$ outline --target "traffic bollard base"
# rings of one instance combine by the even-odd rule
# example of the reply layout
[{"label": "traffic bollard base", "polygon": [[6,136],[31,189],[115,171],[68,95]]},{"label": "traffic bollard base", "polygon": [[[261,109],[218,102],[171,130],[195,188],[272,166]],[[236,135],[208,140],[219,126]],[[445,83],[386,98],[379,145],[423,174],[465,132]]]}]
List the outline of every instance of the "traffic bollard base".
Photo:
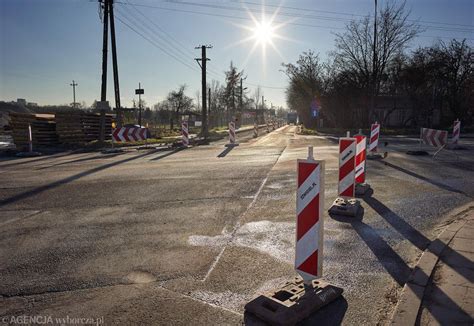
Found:
[{"label": "traffic bollard base", "polygon": [[365,195],[366,192],[370,189],[371,189],[370,185],[366,183],[361,183],[363,184],[357,183],[355,187],[355,192],[356,196],[361,196]]},{"label": "traffic bollard base", "polygon": [[15,155],[18,157],[32,157],[41,156],[42,154],[38,152],[33,151],[31,152],[20,152]]},{"label": "traffic bollard base", "polygon": [[305,286],[301,277],[298,276],[281,287],[272,291],[259,296],[245,305],[246,314],[248,313],[253,315],[265,322],[271,325],[293,325],[308,317],[342,295],[343,289],[335,286],[321,279],[313,280],[311,284]]},{"label": "traffic bollard base", "polygon": [[384,158],[382,154],[381,153],[377,153],[373,154],[373,153],[368,155],[367,154],[366,159],[372,160],[376,160]]},{"label": "traffic bollard base", "polygon": [[340,215],[356,217],[359,211],[360,207],[360,201],[359,201],[355,199],[348,199],[340,198],[340,197],[335,200],[333,204],[328,211],[331,214],[336,215]]},{"label": "traffic bollard base", "polygon": [[100,152],[103,154],[110,154],[121,153],[125,151],[121,148],[108,148],[110,149],[105,149]]}]

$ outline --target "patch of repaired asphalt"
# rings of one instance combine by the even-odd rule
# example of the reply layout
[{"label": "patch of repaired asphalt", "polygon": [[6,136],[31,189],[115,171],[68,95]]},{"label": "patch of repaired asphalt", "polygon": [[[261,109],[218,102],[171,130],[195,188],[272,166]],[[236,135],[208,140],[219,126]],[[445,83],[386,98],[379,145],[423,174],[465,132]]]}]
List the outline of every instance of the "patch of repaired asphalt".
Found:
[{"label": "patch of repaired asphalt", "polygon": [[193,235],[188,238],[188,243],[193,246],[197,246],[216,247],[221,248],[228,244],[230,245],[251,248],[271,256],[279,260],[292,264],[294,260],[295,224],[296,223],[282,222],[258,221],[245,224],[238,228],[233,239],[231,234],[225,229],[221,235],[211,236]]}]

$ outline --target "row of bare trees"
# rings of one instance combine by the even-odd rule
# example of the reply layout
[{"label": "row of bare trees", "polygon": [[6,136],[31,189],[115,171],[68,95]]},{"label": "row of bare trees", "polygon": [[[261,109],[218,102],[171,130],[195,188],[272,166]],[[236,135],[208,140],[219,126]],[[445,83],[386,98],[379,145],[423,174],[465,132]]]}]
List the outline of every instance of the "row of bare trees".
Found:
[{"label": "row of bare trees", "polygon": [[431,47],[420,48],[407,55],[406,49],[410,42],[422,31],[419,26],[409,20],[409,14],[404,3],[397,5],[393,2],[387,2],[386,6],[381,9],[377,19],[376,42],[374,47],[374,32],[373,19],[366,17],[357,21],[351,21],[344,32],[335,35],[335,48],[327,62],[322,63],[317,54],[312,51],[304,52],[295,63],[282,64],[288,77],[287,102],[289,108],[297,110],[304,124],[308,127],[313,127],[317,120],[310,118],[310,103],[316,97],[321,99],[323,117],[332,125],[340,127],[365,127],[374,119],[387,118],[395,111],[396,106],[383,117],[378,117],[374,109],[377,105],[377,98],[383,95],[394,98],[403,98],[410,113],[403,119],[404,126],[417,126],[428,122],[436,110],[441,116],[440,124],[445,125],[452,122],[452,118],[461,118],[468,124],[473,122],[474,78],[474,56],[471,48],[466,41],[453,40],[447,43],[439,41]]}]

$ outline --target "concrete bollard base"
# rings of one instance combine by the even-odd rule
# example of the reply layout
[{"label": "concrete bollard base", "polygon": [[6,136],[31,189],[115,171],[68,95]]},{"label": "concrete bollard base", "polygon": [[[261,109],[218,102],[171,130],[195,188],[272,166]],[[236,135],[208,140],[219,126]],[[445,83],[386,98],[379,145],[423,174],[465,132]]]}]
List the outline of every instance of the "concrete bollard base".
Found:
[{"label": "concrete bollard base", "polygon": [[370,154],[366,156],[366,159],[371,160],[378,160],[384,158],[384,155],[380,153],[376,153],[374,154]]},{"label": "concrete bollard base", "polygon": [[100,152],[103,154],[108,154],[121,153],[125,151],[121,148],[108,148],[110,149],[105,149]]},{"label": "concrete bollard base", "polygon": [[360,201],[357,200],[352,198],[353,199],[348,199],[340,198],[340,197],[335,200],[333,204],[328,211],[330,214],[337,215],[342,215],[347,216],[356,217],[359,211],[360,207]]},{"label": "concrete bollard base", "polygon": [[32,151],[33,152],[20,152],[15,155],[18,157],[35,157],[43,155],[41,153]]},{"label": "concrete bollard base", "polygon": [[357,183],[355,187],[355,192],[356,196],[361,196],[365,195],[365,193],[372,187],[369,184],[365,183],[359,184],[361,183]]},{"label": "concrete bollard base", "polygon": [[287,282],[281,287],[265,294],[260,295],[245,305],[246,314],[251,314],[271,325],[294,325],[333,301],[343,294],[343,289],[330,284],[322,279],[313,280],[311,284],[305,285],[301,277],[298,276],[293,280]]}]

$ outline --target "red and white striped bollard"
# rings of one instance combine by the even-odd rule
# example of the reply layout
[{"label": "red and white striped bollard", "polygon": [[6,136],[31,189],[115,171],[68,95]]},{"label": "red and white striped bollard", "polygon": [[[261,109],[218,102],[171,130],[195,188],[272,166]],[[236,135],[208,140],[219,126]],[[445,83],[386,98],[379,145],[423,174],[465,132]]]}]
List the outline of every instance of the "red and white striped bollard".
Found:
[{"label": "red and white striped bollard", "polygon": [[452,140],[452,144],[454,145],[458,145],[459,140],[460,136],[460,129],[461,123],[459,119],[455,120],[457,121],[454,121],[453,129]]},{"label": "red and white striped bollard", "polygon": [[189,145],[189,139],[188,122],[186,121],[182,121],[181,125],[182,131],[182,143],[184,147],[188,147]]},{"label": "red and white striped bollard", "polygon": [[338,196],[329,210],[329,214],[340,215],[356,216],[359,210],[360,202],[354,199],[355,195],[355,160],[357,147],[355,138],[344,137],[339,139],[339,163],[338,186]]},{"label": "red and white striped bollard", "polygon": [[314,160],[312,153],[312,146],[309,150],[308,160],[297,159],[297,173],[298,177],[297,184],[297,193],[296,210],[297,216],[296,239],[295,270],[303,279],[305,284],[311,284],[312,280],[322,277],[323,257],[323,229],[324,187],[324,161]]}]

